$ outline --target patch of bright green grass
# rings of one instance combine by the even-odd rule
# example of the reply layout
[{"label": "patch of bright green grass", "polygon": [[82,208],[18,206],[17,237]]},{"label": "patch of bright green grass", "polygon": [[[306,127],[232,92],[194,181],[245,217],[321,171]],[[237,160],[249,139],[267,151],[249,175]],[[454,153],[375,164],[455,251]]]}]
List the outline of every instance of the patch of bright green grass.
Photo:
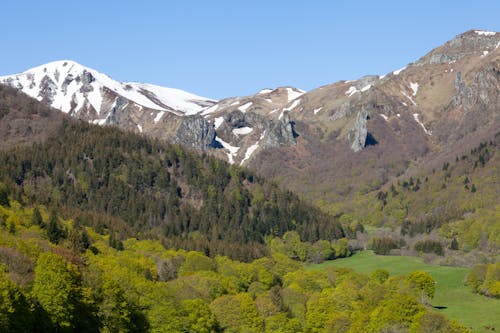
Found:
[{"label": "patch of bright green grass", "polygon": [[500,331],[500,300],[489,298],[473,293],[469,287],[464,284],[465,277],[469,270],[468,268],[429,265],[422,262],[422,258],[398,256],[382,256],[376,255],[371,251],[362,251],[348,258],[334,260],[318,264],[307,265],[305,269],[323,269],[329,267],[341,267],[350,268],[361,273],[369,273],[377,269],[386,269],[392,275],[403,275],[418,270],[426,271],[433,276],[437,283],[436,292],[432,304],[439,311],[471,328],[473,332],[492,332],[486,328],[495,328],[495,331]]}]

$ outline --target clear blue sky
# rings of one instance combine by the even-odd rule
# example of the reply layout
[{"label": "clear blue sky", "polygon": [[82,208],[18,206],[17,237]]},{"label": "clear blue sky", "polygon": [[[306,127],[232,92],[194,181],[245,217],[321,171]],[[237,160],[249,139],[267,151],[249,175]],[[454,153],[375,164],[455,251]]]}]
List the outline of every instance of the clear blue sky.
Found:
[{"label": "clear blue sky", "polygon": [[471,28],[500,31],[500,0],[479,0],[361,1],[329,1],[241,0],[223,1],[211,0],[155,1],[151,0],[121,1],[105,0],[65,1],[13,0],[3,2],[0,8],[0,24],[2,44],[0,55],[0,75],[12,74],[54,60],[70,59],[103,72],[120,81],[139,81],[183,89],[203,96],[215,98],[253,94],[262,88],[289,85],[307,90],[343,79],[354,79],[367,74],[382,74],[401,67],[415,60],[438,45]]}]

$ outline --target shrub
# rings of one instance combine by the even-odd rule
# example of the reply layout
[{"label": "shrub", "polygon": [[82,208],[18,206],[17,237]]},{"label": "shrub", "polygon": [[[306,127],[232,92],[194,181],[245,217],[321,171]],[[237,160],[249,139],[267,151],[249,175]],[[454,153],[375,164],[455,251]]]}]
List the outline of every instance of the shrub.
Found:
[{"label": "shrub", "polygon": [[374,252],[375,253],[381,255],[388,255],[392,249],[396,249],[400,247],[400,241],[395,240],[389,237],[385,237],[381,238],[375,236],[372,240],[371,244],[371,248]]},{"label": "shrub", "polygon": [[444,254],[443,246],[439,241],[431,240],[428,239],[426,240],[419,241],[415,243],[414,248],[417,251],[427,253],[434,253],[441,256]]}]

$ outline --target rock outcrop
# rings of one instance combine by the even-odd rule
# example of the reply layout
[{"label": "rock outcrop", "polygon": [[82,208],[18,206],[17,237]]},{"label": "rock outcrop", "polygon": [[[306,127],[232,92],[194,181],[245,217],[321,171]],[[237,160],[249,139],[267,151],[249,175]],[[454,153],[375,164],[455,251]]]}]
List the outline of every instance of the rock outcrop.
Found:
[{"label": "rock outcrop", "polygon": [[187,116],[182,118],[179,126],[175,134],[170,141],[173,143],[196,149],[203,150],[216,147],[215,140],[216,135],[214,127],[203,117],[199,115],[194,115],[192,116]]},{"label": "rock outcrop", "polygon": [[274,147],[278,147],[286,145],[293,145],[296,143],[295,139],[298,135],[294,129],[294,122],[290,120],[290,115],[288,111],[285,111],[281,120],[269,129],[264,138],[264,147],[270,148]]},{"label": "rock outcrop", "polygon": [[368,115],[367,111],[363,109],[357,113],[356,118],[352,127],[348,134],[347,138],[351,149],[355,152],[359,151],[365,147],[366,140],[368,131],[367,130],[367,123]]}]

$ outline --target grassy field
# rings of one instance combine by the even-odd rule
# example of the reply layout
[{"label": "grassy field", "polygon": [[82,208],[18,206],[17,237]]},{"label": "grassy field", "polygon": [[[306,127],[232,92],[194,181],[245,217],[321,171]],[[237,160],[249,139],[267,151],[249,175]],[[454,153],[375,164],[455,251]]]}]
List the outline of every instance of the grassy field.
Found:
[{"label": "grassy field", "polygon": [[491,332],[493,327],[496,331],[500,331],[500,300],[487,298],[473,293],[463,282],[468,270],[467,268],[438,266],[424,264],[421,258],[394,256],[379,256],[370,251],[364,251],[347,258],[330,261],[315,265],[308,265],[306,269],[320,269],[333,266],[350,268],[358,272],[369,273],[380,268],[388,270],[391,275],[405,274],[417,270],[425,271],[432,275],[437,283],[436,293],[432,302],[433,306],[438,307],[440,311],[471,328],[473,332]]}]

